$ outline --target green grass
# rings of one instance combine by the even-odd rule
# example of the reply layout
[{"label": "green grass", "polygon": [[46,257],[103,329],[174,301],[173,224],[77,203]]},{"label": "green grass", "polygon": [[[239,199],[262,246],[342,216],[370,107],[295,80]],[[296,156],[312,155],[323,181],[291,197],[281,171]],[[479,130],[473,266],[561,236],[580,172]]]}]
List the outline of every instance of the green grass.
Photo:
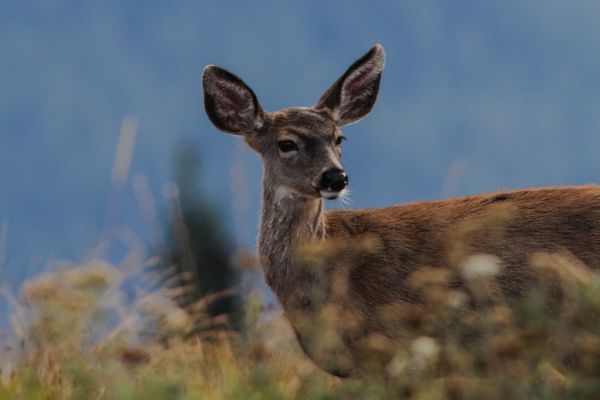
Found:
[{"label": "green grass", "polygon": [[13,325],[20,344],[3,352],[0,391],[0,399],[396,399],[600,399],[600,277],[566,256],[539,255],[531,260],[539,279],[533,291],[509,307],[495,289],[493,259],[479,258],[461,272],[469,283],[470,295],[482,306],[476,313],[464,306],[467,295],[448,286],[454,272],[425,269],[410,277],[410,285],[426,299],[423,305],[402,305],[390,310],[400,317],[406,335],[395,344],[396,354],[385,367],[384,375],[344,380],[327,375],[314,366],[302,353],[289,326],[278,310],[263,311],[260,293],[251,294],[247,308],[246,332],[242,335],[221,331],[191,337],[187,334],[198,317],[178,308],[171,300],[168,292],[147,293],[139,289],[133,302],[125,300],[124,277],[118,268],[101,261],[56,269],[26,282],[15,304]]}]

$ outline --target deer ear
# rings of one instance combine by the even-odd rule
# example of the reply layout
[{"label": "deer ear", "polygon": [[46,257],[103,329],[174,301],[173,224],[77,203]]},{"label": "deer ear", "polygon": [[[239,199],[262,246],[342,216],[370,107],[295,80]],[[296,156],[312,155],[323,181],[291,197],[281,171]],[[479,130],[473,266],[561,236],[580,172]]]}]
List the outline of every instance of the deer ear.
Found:
[{"label": "deer ear", "polygon": [[385,60],[385,51],[381,45],[377,44],[353,64],[323,95],[315,107],[317,109],[321,109],[326,108],[333,112],[335,120],[340,126],[358,121],[369,113],[375,103],[379,88],[380,81],[384,66]]},{"label": "deer ear", "polygon": [[210,65],[204,68],[202,76],[202,82],[204,94],[204,102],[206,113],[213,124],[222,131],[239,135],[254,132],[262,126],[264,113],[253,91],[239,78],[233,74],[215,65]]}]

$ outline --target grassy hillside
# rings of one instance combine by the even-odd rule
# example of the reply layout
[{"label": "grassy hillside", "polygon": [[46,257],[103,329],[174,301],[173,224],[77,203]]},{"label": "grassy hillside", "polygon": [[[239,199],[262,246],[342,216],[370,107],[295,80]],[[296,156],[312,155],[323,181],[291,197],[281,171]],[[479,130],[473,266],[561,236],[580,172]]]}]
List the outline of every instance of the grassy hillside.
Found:
[{"label": "grassy hillside", "polygon": [[[392,361],[384,369],[385,378],[371,377],[343,380],[329,376],[316,368],[301,352],[288,325],[276,307],[264,309],[259,292],[250,296],[247,307],[245,335],[220,331],[191,336],[186,334],[195,323],[203,321],[202,304],[197,304],[193,315],[177,307],[165,291],[149,292],[126,283],[130,278],[119,268],[102,261],[91,261],[81,266],[60,266],[27,282],[15,299],[4,287],[3,294],[12,300],[14,311],[12,319],[17,344],[3,350],[0,390],[0,399],[373,399],[386,398],[431,399],[600,399],[600,277],[566,256],[539,255],[532,260],[532,266],[540,277],[540,285],[510,309],[494,289],[493,276],[498,271],[491,258],[479,257],[459,272],[427,269],[412,276],[410,283],[425,299],[423,306],[404,306],[398,309],[407,333]],[[466,293],[450,289],[448,283],[455,272],[468,279],[471,296],[486,307],[476,314],[465,309]]]}]

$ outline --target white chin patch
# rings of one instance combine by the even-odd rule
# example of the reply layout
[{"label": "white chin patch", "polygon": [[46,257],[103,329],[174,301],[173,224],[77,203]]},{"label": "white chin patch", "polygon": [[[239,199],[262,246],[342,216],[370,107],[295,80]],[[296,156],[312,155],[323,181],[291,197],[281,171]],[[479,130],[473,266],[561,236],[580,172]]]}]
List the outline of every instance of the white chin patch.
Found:
[{"label": "white chin patch", "polygon": [[285,199],[293,198],[296,194],[294,190],[286,186],[278,186],[275,190],[275,200],[276,202],[280,202]]},{"label": "white chin patch", "polygon": [[338,198],[342,192],[335,191],[329,190],[320,190],[319,193],[321,196],[322,197],[328,200],[332,200]]}]

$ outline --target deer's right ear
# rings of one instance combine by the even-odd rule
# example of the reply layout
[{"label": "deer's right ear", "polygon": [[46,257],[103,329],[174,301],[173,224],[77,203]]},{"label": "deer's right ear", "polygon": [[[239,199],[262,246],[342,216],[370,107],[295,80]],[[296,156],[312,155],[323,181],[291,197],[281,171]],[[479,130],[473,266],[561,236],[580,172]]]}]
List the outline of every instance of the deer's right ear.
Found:
[{"label": "deer's right ear", "polygon": [[222,131],[238,135],[254,132],[263,125],[264,113],[253,91],[239,78],[233,74],[215,65],[208,65],[204,70],[202,76],[202,82],[204,94],[204,102],[206,113],[213,124]]}]

